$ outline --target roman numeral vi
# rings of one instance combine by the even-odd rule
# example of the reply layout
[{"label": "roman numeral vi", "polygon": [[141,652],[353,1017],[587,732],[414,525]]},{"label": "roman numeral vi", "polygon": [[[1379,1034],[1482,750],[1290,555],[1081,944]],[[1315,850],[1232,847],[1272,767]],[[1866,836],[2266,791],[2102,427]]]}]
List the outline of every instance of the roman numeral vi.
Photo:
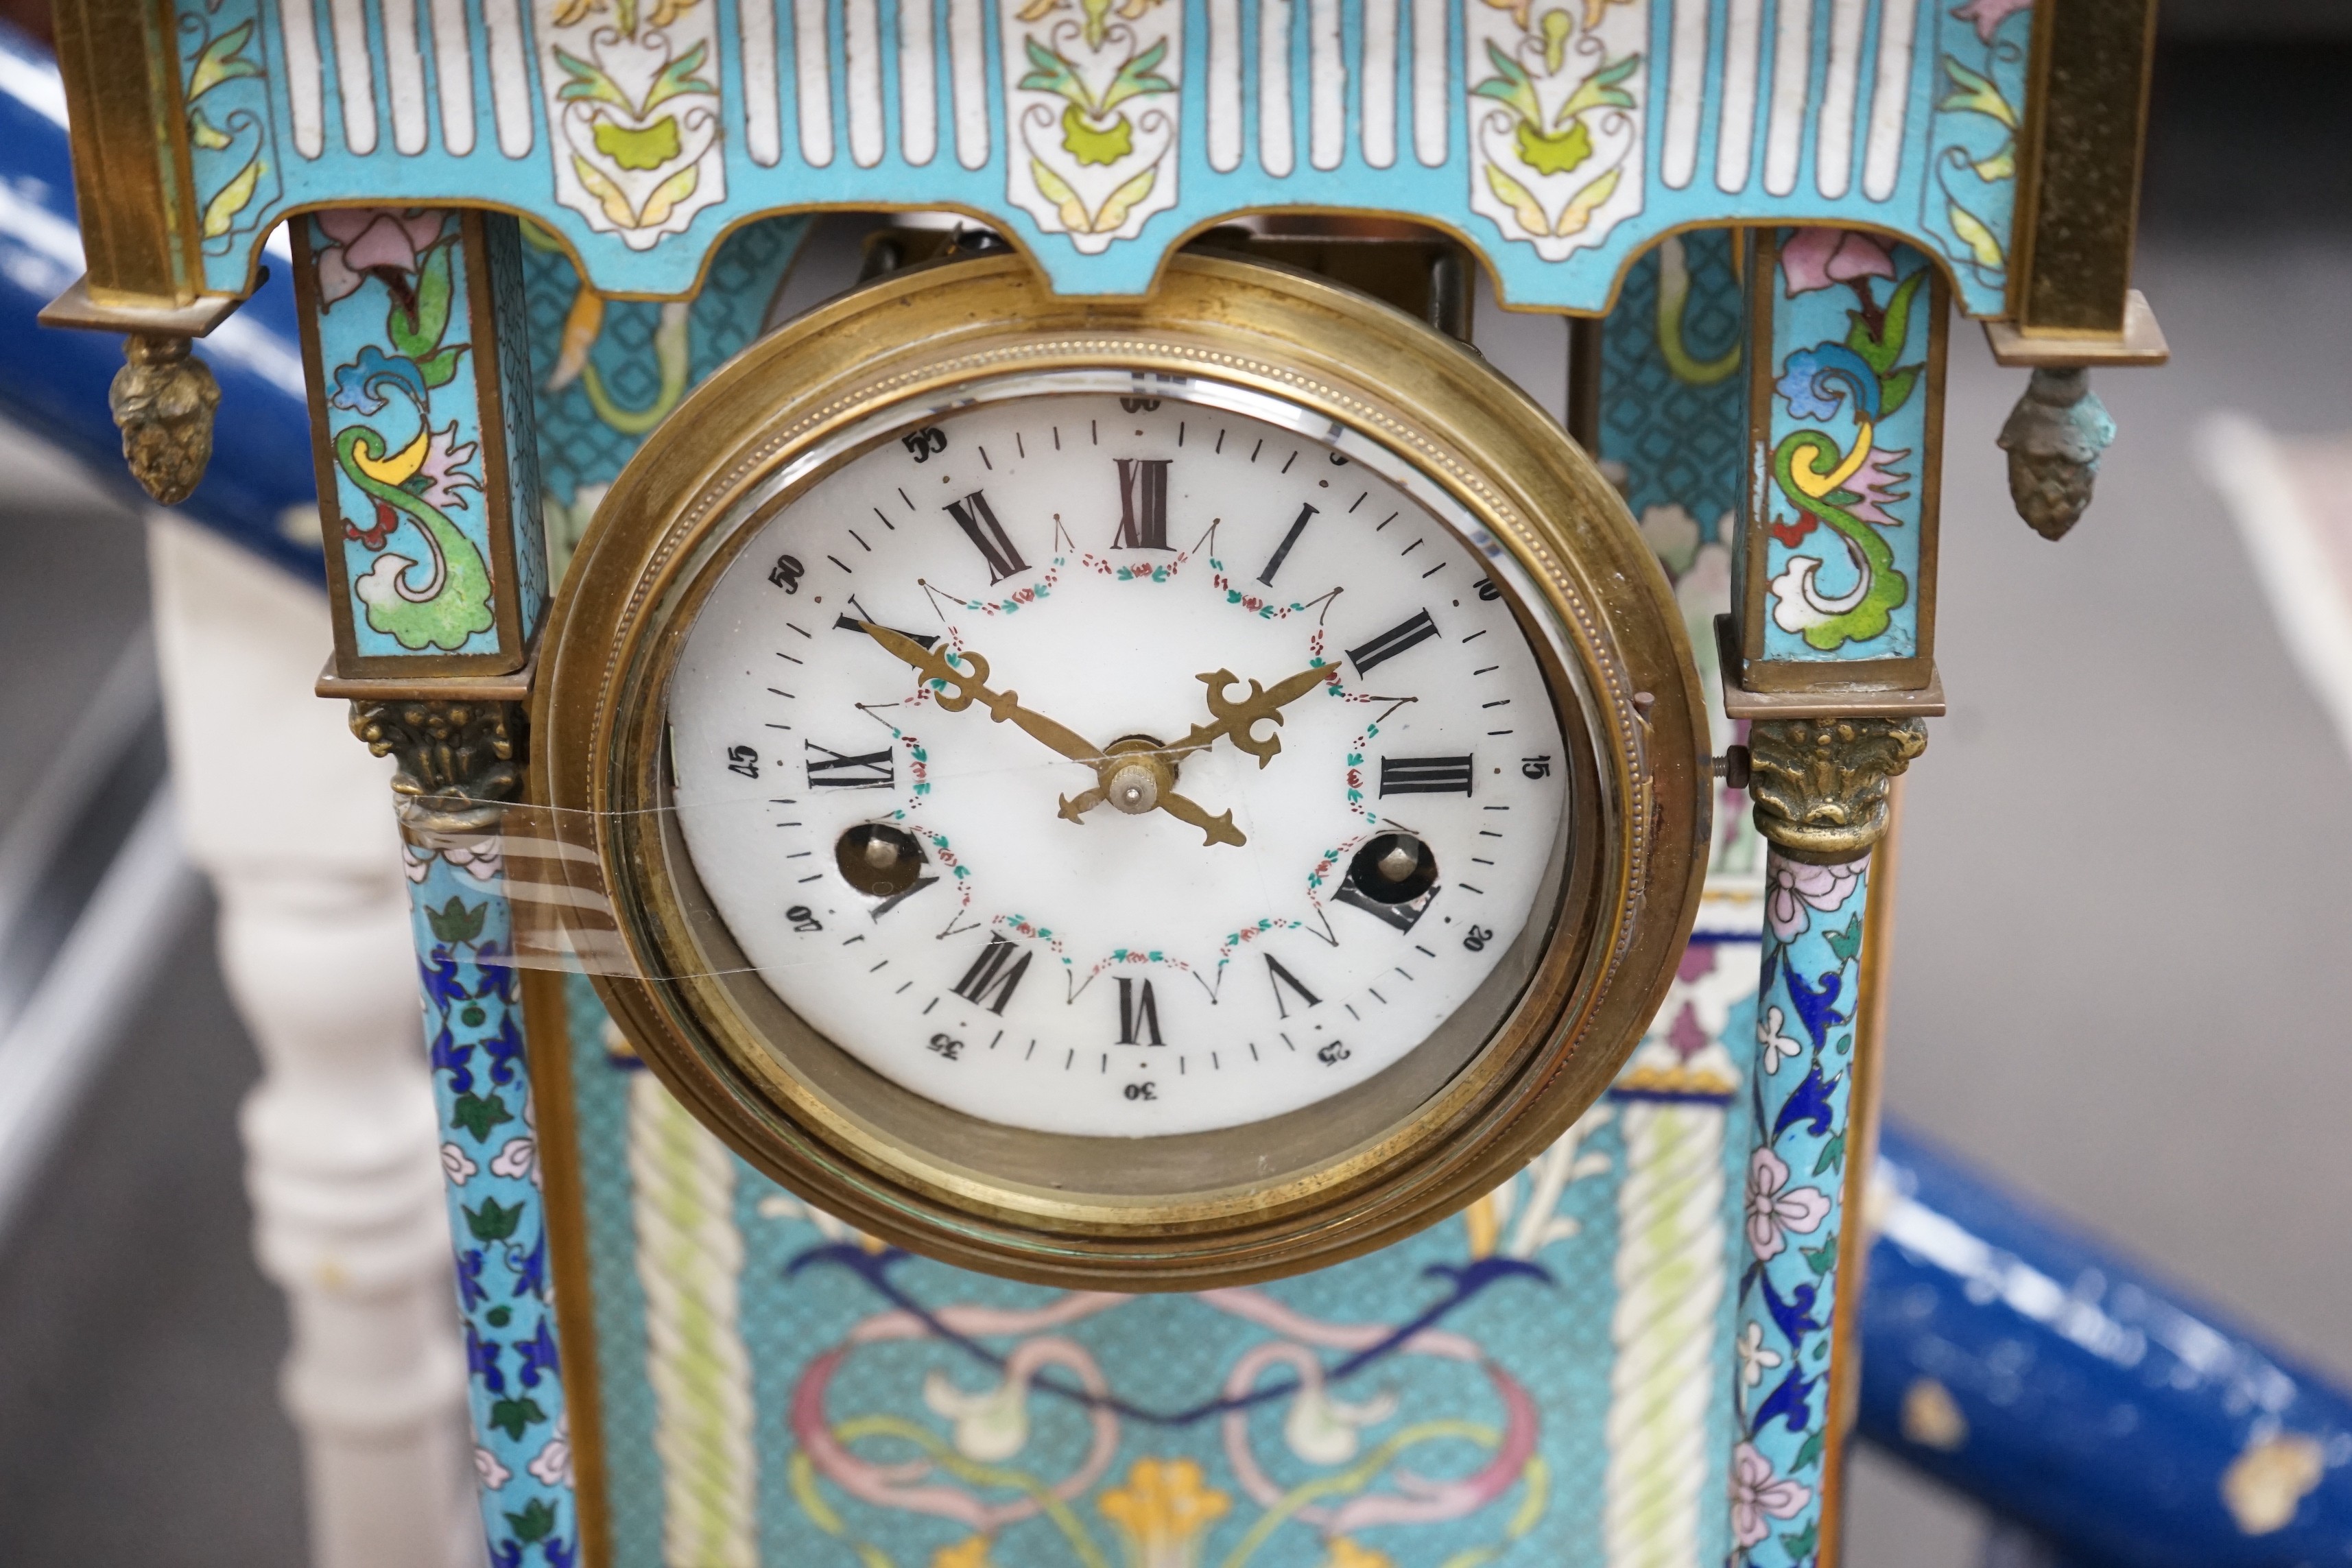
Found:
[{"label": "roman numeral vi", "polygon": [[1118,981],[1120,1032],[1118,1043],[1123,1045],[1163,1046],[1151,981],[1122,977]]}]

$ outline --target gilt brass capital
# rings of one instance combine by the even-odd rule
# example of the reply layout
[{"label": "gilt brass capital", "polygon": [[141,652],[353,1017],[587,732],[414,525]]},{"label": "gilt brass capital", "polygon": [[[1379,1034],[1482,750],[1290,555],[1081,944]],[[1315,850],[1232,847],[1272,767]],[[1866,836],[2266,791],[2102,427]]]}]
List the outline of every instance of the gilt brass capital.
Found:
[{"label": "gilt brass capital", "polygon": [[1756,721],[1748,740],[1751,771],[1749,784],[1758,830],[1783,854],[1819,864],[1854,860],[1873,848],[1888,827],[1890,782],[1927,748],[1927,729],[1919,721],[1876,718],[1825,718]]},{"label": "gilt brass capital", "polygon": [[350,727],[375,755],[392,755],[397,764],[393,784],[403,823],[411,827],[458,832],[482,829],[494,824],[498,808],[520,792],[525,716],[520,703],[405,699],[353,701]]}]

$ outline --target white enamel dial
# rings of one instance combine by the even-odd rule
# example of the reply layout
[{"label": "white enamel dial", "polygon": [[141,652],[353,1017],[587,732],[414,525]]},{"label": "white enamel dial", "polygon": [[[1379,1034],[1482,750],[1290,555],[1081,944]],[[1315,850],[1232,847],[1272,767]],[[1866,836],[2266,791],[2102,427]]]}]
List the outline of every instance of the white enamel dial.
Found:
[{"label": "white enamel dial", "polygon": [[1056,1133],[1145,1137],[1233,1127],[1312,1105],[1396,1063],[1465,1005],[1532,920],[1569,805],[1559,724],[1536,654],[1473,550],[1403,488],[1307,436],[1224,407],[1087,393],[983,400],[866,450],[761,524],[703,602],[668,692],[675,805],[694,867],[715,909],[768,985],[801,1017],[881,1075],[987,1121]]}]

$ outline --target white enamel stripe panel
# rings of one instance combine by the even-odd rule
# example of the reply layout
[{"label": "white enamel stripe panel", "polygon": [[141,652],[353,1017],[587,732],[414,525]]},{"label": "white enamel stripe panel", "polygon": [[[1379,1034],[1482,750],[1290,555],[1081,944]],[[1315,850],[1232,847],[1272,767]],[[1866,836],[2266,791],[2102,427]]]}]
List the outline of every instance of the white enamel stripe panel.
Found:
[{"label": "white enamel stripe panel", "polygon": [[426,149],[428,131],[424,61],[420,47],[416,0],[382,0],[385,74],[394,149],[403,155],[414,155]]},{"label": "white enamel stripe panel", "polygon": [[364,156],[376,149],[379,129],[373,63],[367,42],[367,20],[362,0],[330,0],[330,20],[338,89],[341,103],[345,144],[352,153]]},{"label": "white enamel stripe panel", "polygon": [[1258,0],[1259,25],[1258,80],[1259,90],[1258,117],[1260,164],[1267,174],[1276,178],[1288,177],[1295,166],[1295,156],[1290,55],[1292,0]]},{"label": "white enamel stripe panel", "polygon": [[1864,31],[1870,5],[1869,0],[1832,0],[1827,75],[1820,100],[1816,158],[1816,187],[1822,195],[1833,200],[1844,196],[1851,186]]},{"label": "white enamel stripe panel", "polygon": [[986,165],[992,153],[985,47],[984,0],[949,0],[949,44],[957,159],[961,167],[976,170]]},{"label": "white enamel stripe panel", "polygon": [[1716,165],[1716,186],[1726,194],[1738,194],[1747,187],[1752,166],[1759,72],[1762,60],[1761,43],[1764,0],[1727,0]]},{"label": "white enamel stripe panel", "polygon": [[1811,62],[1813,0],[1783,0],[1776,8],[1770,99],[1765,139],[1764,185],[1769,195],[1784,197],[1795,190],[1802,151]]},{"label": "white enamel stripe panel", "polygon": [[528,38],[519,0],[482,0],[492,89],[493,118],[499,151],[509,159],[520,159],[531,153],[535,138]]},{"label": "white enamel stripe panel", "polygon": [[901,0],[898,11],[901,153],[907,163],[917,167],[929,164],[938,151],[938,116],[933,0]]},{"label": "white enamel stripe panel", "polygon": [[1362,58],[1360,92],[1361,138],[1364,161],[1373,168],[1391,168],[1397,159],[1397,75],[1399,68],[1398,0],[1363,0],[1361,14]]},{"label": "white enamel stripe panel", "polygon": [[782,144],[775,0],[740,0],[739,9],[745,123],[745,151],[756,165],[774,166],[782,159]]},{"label": "white enamel stripe panel", "polygon": [[465,0],[432,0],[430,16],[443,145],[453,156],[468,156],[474,150],[477,135],[474,92],[473,59]]},{"label": "white enamel stripe panel", "polygon": [[1243,92],[1241,0],[1208,0],[1207,155],[1212,169],[1227,174],[1240,167],[1244,143]]},{"label": "white enamel stripe panel", "polygon": [[1660,178],[1669,189],[1687,188],[1696,174],[1703,116],[1711,0],[1673,0],[1671,51],[1667,75],[1667,96]]},{"label": "white enamel stripe panel", "polygon": [[1415,156],[1424,166],[1436,167],[1446,163],[1452,107],[1450,93],[1448,0],[1412,0],[1412,95]]},{"label": "white enamel stripe panel", "polygon": [[827,0],[793,0],[794,68],[799,133],[803,161],[814,167],[829,166],[835,156],[831,76],[827,31]]},{"label": "white enamel stripe panel", "polygon": [[288,74],[287,85],[293,138],[299,154],[314,160],[324,153],[323,65],[314,14],[309,0],[279,0],[278,11]]},{"label": "white enamel stripe panel", "polygon": [[850,151],[853,162],[861,169],[879,164],[884,153],[884,116],[879,7],[880,0],[843,0]]},{"label": "white enamel stripe panel", "polygon": [[1339,0],[1309,0],[1310,96],[1309,163],[1319,171],[1337,168],[1344,159],[1347,125],[1346,112],[1348,71],[1344,56]]},{"label": "white enamel stripe panel", "polygon": [[1881,9],[1875,72],[1864,157],[1864,195],[1875,203],[1890,199],[1899,181],[1918,11],[1906,0],[1897,0]]}]

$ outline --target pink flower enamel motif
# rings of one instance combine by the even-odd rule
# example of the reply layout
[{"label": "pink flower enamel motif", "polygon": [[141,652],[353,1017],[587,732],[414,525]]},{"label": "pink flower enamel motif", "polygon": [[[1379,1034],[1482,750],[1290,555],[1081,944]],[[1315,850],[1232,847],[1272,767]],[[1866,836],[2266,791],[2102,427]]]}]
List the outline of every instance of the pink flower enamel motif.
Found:
[{"label": "pink flower enamel motif", "polygon": [[422,253],[441,237],[446,215],[440,211],[400,210],[385,208],[334,208],[317,213],[316,221],[331,243],[319,249],[315,260],[321,301],[328,305],[358,290],[369,271],[384,268],[413,276],[422,265]]},{"label": "pink flower enamel motif", "polygon": [[1972,24],[1980,42],[1990,44],[2000,24],[2012,15],[2029,9],[2033,0],[1969,0],[1952,13],[1955,18]]},{"label": "pink flower enamel motif", "polygon": [[1780,259],[1789,298],[1874,275],[1892,279],[1896,276],[1893,260],[1881,240],[1857,231],[1816,226],[1799,229],[1781,248]]},{"label": "pink flower enamel motif", "polygon": [[1746,1201],[1746,1232],[1753,1255],[1760,1261],[1769,1261],[1785,1250],[1787,1233],[1811,1235],[1830,1214],[1831,1203],[1824,1194],[1812,1186],[1788,1187],[1790,1173],[1787,1163],[1768,1147],[1755,1150],[1749,1164]]},{"label": "pink flower enamel motif", "polygon": [[1773,935],[1783,942],[1794,940],[1808,928],[1808,909],[1832,913],[1844,904],[1859,881],[1864,862],[1823,866],[1776,858],[1769,862],[1771,881],[1768,890],[1767,918]]},{"label": "pink flower enamel motif", "polygon": [[1731,1500],[1736,1539],[1743,1549],[1759,1544],[1769,1532],[1766,1518],[1790,1520],[1811,1500],[1811,1490],[1798,1481],[1777,1477],[1769,1461],[1748,1442],[1736,1445],[1730,1476]]}]

